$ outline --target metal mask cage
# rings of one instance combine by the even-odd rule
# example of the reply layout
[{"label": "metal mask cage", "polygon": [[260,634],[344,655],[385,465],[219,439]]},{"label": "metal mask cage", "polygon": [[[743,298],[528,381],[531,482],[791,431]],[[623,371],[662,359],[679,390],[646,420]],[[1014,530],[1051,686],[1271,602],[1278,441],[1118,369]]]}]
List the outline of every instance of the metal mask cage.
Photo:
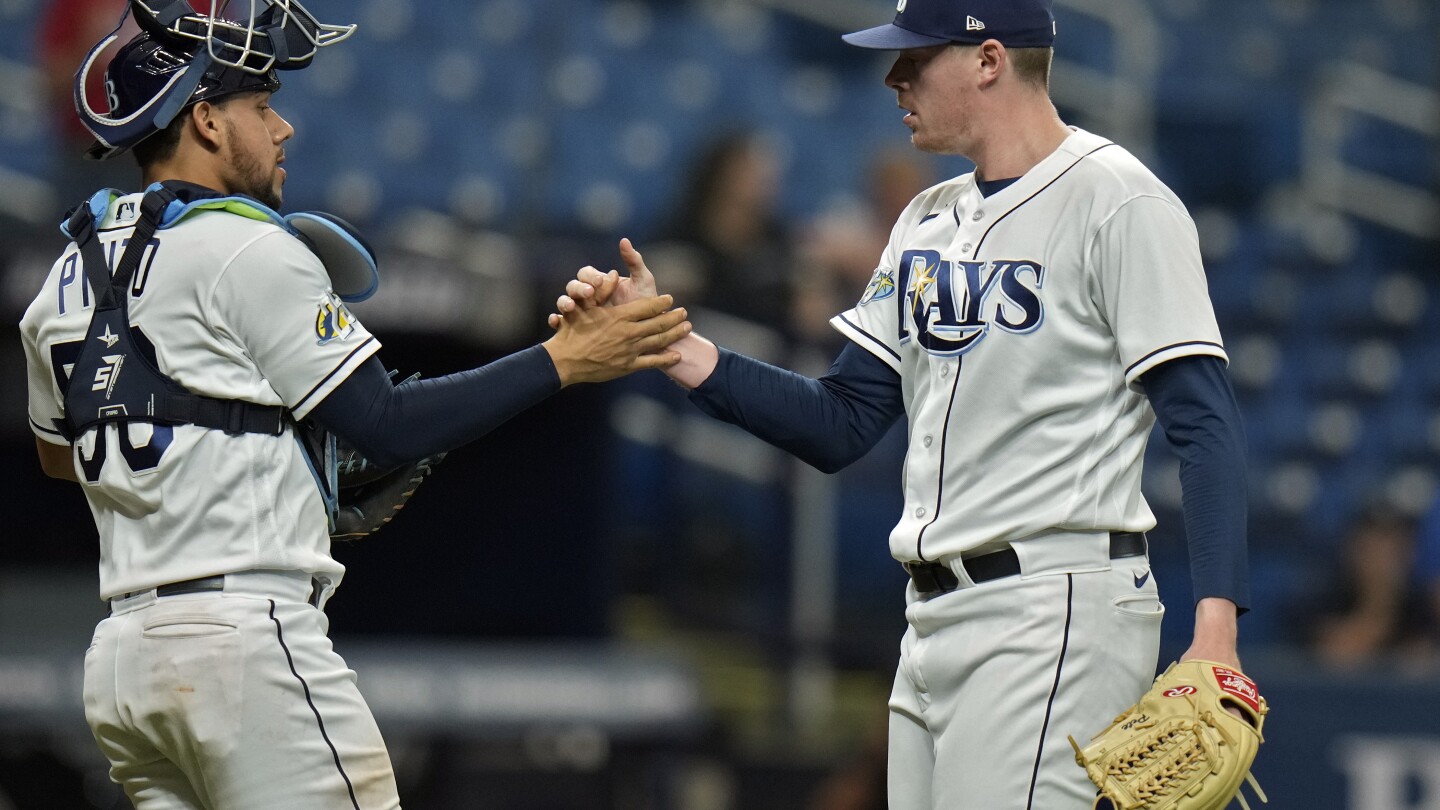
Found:
[{"label": "metal mask cage", "polygon": [[238,5],[249,7],[245,13],[234,13],[231,0],[217,0],[211,14],[197,13],[187,0],[129,0],[140,26],[156,35],[205,44],[207,55],[214,63],[256,74],[263,74],[272,69],[296,69],[306,67],[319,49],[346,40],[356,29],[356,24],[338,25],[322,23],[296,0],[243,0]]}]

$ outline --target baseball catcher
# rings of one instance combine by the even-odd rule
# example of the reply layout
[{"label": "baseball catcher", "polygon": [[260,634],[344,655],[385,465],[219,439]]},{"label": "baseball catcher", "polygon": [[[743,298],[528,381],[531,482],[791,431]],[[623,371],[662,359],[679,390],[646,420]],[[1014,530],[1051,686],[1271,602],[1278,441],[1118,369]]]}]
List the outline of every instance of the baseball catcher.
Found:
[{"label": "baseball catcher", "polygon": [[[324,609],[347,573],[332,553],[332,538],[363,536],[391,519],[438,456],[481,436],[572,383],[601,381],[680,360],[665,348],[689,331],[684,312],[659,299],[572,323],[545,342],[475,368],[395,386],[377,355],[380,342],[347,307],[376,291],[375,256],[358,233],[336,217],[309,211],[282,215],[286,144],[296,131],[272,104],[281,71],[305,68],[322,48],[348,37],[355,26],[321,24],[295,0],[204,3],[201,13],[187,0],[127,0],[142,33],[121,44],[121,21],[81,62],[74,84],[77,113],[96,140],[87,154],[100,161],[133,154],[139,190],[100,189],[68,215],[61,228],[68,240],[22,319],[30,421],[42,470],[80,486],[96,520],[99,552],[98,592],[111,613],[99,623],[84,661],[84,713],[111,774],[136,808],[398,809],[399,791],[383,737],[348,665],[332,646]],[[118,48],[105,68],[107,109],[95,110],[86,96],[87,79],[111,44]]]},{"label": "baseball catcher", "polygon": [[1070,737],[1077,761],[1101,791],[1094,806],[1098,810],[1222,810],[1236,797],[1245,810],[1250,808],[1239,788],[1247,779],[1263,803],[1269,801],[1249,770],[1263,737],[1262,728],[1269,707],[1252,680],[1237,670],[1210,661],[1192,660],[1170,665],[1138,703],[1119,716],[1083,749]]}]

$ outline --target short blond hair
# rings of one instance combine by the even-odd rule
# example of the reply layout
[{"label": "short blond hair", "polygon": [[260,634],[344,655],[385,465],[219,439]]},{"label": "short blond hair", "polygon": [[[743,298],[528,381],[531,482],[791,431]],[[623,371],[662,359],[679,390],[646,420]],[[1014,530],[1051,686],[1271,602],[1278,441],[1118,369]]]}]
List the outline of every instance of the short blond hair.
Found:
[{"label": "short blond hair", "polygon": [[1007,49],[1015,73],[1021,80],[1048,90],[1053,54],[1053,47],[1031,47]]}]

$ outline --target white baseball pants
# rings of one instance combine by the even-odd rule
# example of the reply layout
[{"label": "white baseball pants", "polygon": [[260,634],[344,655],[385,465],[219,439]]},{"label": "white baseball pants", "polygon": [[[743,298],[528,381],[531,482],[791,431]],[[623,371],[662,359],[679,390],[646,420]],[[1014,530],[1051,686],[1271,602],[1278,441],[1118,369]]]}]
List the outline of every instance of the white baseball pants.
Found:
[{"label": "white baseball pants", "polygon": [[389,755],[369,709],[356,687],[355,675],[331,648],[326,614],[308,603],[310,577],[276,572],[251,572],[227,577],[225,591],[155,598],[154,592],[112,602],[112,615],[99,624],[85,659],[84,701],[87,719],[100,748],[111,762],[111,778],[122,786],[137,810],[393,810],[400,806]]},{"label": "white baseball pants", "polygon": [[1084,744],[1147,691],[1155,675],[1163,610],[1145,556],[1109,560],[1108,533],[1054,532],[1015,543],[1024,574],[974,585],[961,573],[961,588],[922,601],[908,586],[907,628],[890,703],[888,789],[890,810],[1091,810],[1097,791],[1076,762],[1067,734]]}]

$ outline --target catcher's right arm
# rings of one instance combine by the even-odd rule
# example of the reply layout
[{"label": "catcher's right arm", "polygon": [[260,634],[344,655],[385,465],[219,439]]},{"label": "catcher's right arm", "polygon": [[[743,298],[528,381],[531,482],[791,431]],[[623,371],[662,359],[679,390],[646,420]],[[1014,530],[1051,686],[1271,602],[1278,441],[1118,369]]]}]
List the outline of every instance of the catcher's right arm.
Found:
[{"label": "catcher's right arm", "polygon": [[1077,761],[1100,790],[1095,810],[1221,810],[1237,797],[1245,810],[1250,807],[1238,790],[1247,779],[1263,803],[1269,801],[1249,770],[1263,738],[1262,729],[1268,706],[1252,681],[1236,669],[1214,662],[1191,660],[1170,665],[1143,697],[1082,749],[1071,736]]}]

